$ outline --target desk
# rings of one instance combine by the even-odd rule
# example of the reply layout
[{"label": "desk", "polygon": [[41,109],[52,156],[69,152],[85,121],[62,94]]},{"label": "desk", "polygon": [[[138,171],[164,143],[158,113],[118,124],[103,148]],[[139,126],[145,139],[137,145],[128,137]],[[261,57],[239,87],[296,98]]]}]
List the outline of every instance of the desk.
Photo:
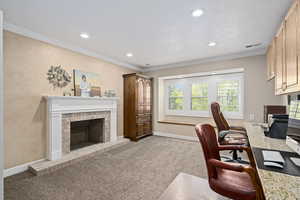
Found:
[{"label": "desk", "polygon": [[[258,169],[258,173],[263,187],[266,199],[271,200],[291,200],[300,199],[300,177],[292,176],[280,173]],[[283,140],[270,138],[265,136],[263,130],[260,126],[249,123],[244,123],[251,147],[252,148],[254,147],[274,150],[287,151],[293,151],[286,145],[285,140]]]}]

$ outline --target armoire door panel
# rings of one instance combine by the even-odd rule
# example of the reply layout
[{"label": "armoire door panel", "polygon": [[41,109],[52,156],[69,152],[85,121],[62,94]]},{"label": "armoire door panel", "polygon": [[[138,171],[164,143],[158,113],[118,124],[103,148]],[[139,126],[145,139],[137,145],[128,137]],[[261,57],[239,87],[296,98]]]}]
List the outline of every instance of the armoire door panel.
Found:
[{"label": "armoire door panel", "polygon": [[152,121],[152,115],[150,114],[145,114],[145,118],[144,116],[145,122],[148,122]]},{"label": "armoire door panel", "polygon": [[143,113],[144,107],[143,109],[144,99],[144,82],[142,78],[137,78],[137,89],[136,87],[137,93],[136,91],[137,95],[137,109],[138,113]]},{"label": "armoire door panel", "polygon": [[138,115],[136,118],[136,123],[140,124],[144,123],[144,119],[145,120],[143,115]]},{"label": "armoire door panel", "polygon": [[137,105],[137,114],[141,114],[140,115],[144,114],[144,105]]},{"label": "armoire door panel", "polygon": [[147,134],[151,132],[152,131],[151,122],[147,122],[149,123],[144,123],[144,128],[143,126],[144,132],[144,134]]},{"label": "armoire door panel", "polygon": [[137,124],[137,136],[140,137],[138,136],[143,136],[144,134],[144,124],[143,123],[141,124]]}]

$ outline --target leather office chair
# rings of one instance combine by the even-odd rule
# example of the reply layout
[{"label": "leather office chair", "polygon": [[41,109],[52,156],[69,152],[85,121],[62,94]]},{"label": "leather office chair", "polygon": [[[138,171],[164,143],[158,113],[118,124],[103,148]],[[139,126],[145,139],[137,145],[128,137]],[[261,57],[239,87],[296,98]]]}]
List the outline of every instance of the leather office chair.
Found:
[{"label": "leather office chair", "polygon": [[[216,125],[218,130],[218,142],[222,145],[246,145],[248,144],[248,140],[246,131],[244,127],[232,126],[230,126],[224,117],[222,112],[221,111],[220,106],[218,102],[213,102],[211,105],[211,111]],[[232,159],[227,161],[236,161],[244,163],[248,163],[243,161],[238,156],[237,150],[233,150],[233,154]]]},{"label": "leather office chair", "polygon": [[[218,145],[214,128],[210,125],[207,124],[203,125],[196,125],[196,131],[204,153],[208,174],[208,181],[211,188],[215,192],[232,199],[237,200],[263,200],[265,199],[261,185],[255,166],[255,162],[252,153],[250,149],[244,146],[238,145]],[[222,162],[220,159],[220,150],[243,150],[247,151],[248,155],[251,165],[243,165],[234,163]]]},{"label": "leather office chair", "polygon": [[217,128],[219,132],[221,131],[230,130],[241,134],[246,135],[246,129],[244,127],[234,126],[229,126],[228,122],[227,121],[224,117],[223,113],[221,111],[220,106],[218,102],[215,102],[211,103],[211,111],[215,122],[217,126]]}]

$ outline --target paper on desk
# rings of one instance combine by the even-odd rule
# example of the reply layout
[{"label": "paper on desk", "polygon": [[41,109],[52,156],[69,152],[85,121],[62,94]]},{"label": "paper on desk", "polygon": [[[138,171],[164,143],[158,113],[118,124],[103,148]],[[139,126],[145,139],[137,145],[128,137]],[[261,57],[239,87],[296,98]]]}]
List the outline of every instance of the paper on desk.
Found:
[{"label": "paper on desk", "polygon": [[275,162],[279,163],[284,164],[285,162],[281,154],[279,153],[281,152],[275,151],[268,151],[264,150],[262,151],[263,155],[264,161]]}]

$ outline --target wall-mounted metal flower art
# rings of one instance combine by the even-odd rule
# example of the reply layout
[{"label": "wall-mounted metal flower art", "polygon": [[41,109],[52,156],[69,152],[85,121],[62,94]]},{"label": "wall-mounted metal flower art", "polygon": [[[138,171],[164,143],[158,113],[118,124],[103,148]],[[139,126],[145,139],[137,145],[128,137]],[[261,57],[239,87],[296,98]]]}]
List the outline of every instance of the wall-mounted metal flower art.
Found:
[{"label": "wall-mounted metal flower art", "polygon": [[49,83],[53,85],[55,89],[57,87],[62,88],[66,86],[70,83],[72,78],[67,71],[66,71],[60,66],[51,66],[47,73]]}]

